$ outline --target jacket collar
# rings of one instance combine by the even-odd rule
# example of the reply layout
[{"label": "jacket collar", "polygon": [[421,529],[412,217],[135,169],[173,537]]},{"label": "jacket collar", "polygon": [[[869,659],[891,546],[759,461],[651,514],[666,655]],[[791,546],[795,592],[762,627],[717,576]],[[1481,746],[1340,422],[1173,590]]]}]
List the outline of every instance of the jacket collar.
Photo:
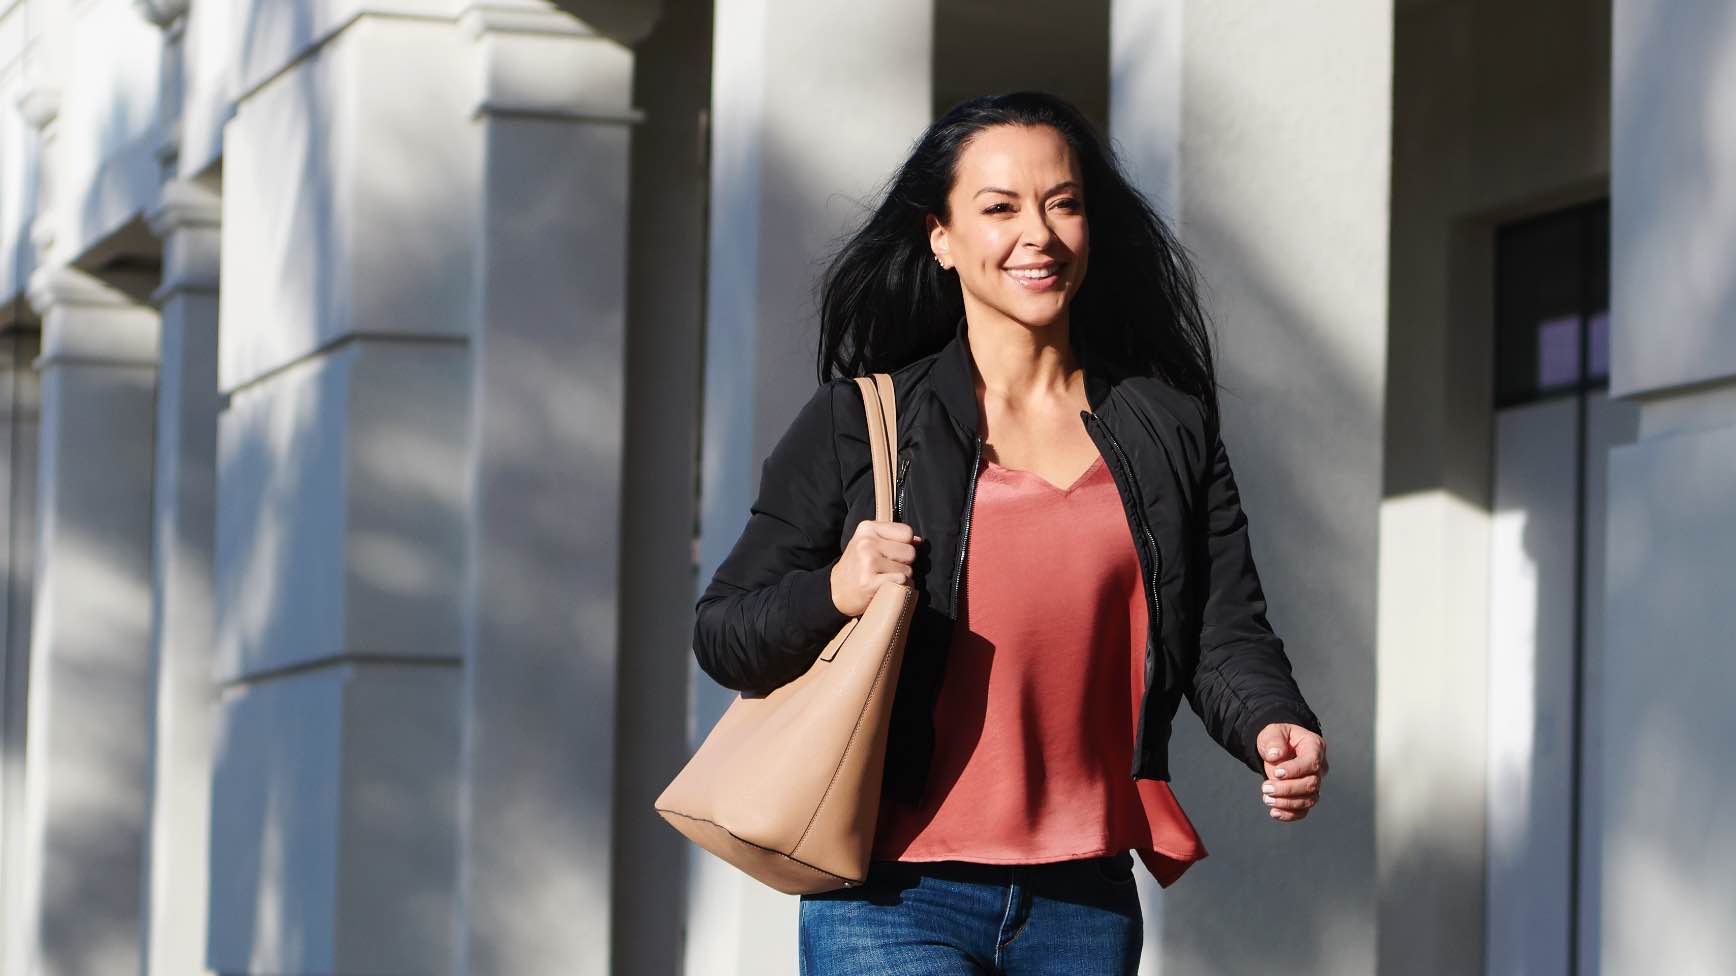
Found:
[{"label": "jacket collar", "polygon": [[[954,336],[938,353],[930,374],[930,383],[944,407],[967,434],[976,434],[980,429],[980,419],[975,390],[974,366],[966,335],[966,320],[962,315],[956,326]],[[1081,364],[1084,371],[1087,397],[1090,408],[1094,413],[1102,406],[1114,384],[1114,377],[1109,364],[1095,361],[1090,356],[1081,356]]]}]

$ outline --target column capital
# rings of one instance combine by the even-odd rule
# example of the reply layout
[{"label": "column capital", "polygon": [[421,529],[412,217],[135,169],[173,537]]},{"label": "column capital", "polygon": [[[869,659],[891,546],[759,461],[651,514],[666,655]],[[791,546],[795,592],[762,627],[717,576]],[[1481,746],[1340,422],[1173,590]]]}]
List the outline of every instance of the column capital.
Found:
[{"label": "column capital", "polygon": [[25,88],[16,96],[15,103],[28,123],[39,132],[43,131],[57,118],[60,105],[61,93],[59,87],[41,83],[36,83]]},{"label": "column capital", "polygon": [[470,116],[511,116],[586,123],[633,124],[642,120],[644,114],[631,107],[632,49],[573,15],[539,0],[497,0],[465,7],[458,16],[460,28],[477,42],[477,55],[481,58],[480,85]]},{"label": "column capital", "polygon": [[72,267],[38,267],[29,278],[27,295],[29,302],[39,315],[44,317],[51,311],[70,307],[87,308],[123,308],[136,304],[130,296],[93,275]]},{"label": "column capital", "polygon": [[507,31],[538,34],[571,32],[576,29],[589,36],[604,37],[629,48],[645,40],[663,13],[663,0],[473,0],[461,7],[459,23],[474,35],[484,31]]},{"label": "column capital", "polygon": [[134,4],[143,17],[160,28],[167,29],[186,16],[190,0],[134,0]]},{"label": "column capital", "polygon": [[158,204],[146,217],[153,234],[160,238],[166,238],[183,229],[216,229],[221,224],[221,200],[217,194],[195,180],[175,179],[163,184]]},{"label": "column capital", "polygon": [[35,214],[29,225],[28,236],[40,260],[45,263],[51,260],[55,231],[52,209],[54,200],[56,124],[61,101],[60,87],[37,80],[27,85],[16,97],[15,102],[21,114],[35,131],[38,142],[38,194]]},{"label": "column capital", "polygon": [[154,309],[138,303],[131,295],[91,274],[69,266],[39,268],[30,276],[28,298],[43,324],[41,354],[34,364],[38,370],[61,364],[120,366],[156,366],[158,354],[159,317]]},{"label": "column capital", "polygon": [[159,304],[172,294],[185,291],[216,293],[219,284],[221,201],[219,194],[196,180],[176,179],[164,184],[157,207],[150,212],[147,219],[151,231],[164,242],[164,261],[161,285],[152,293],[152,300]]},{"label": "column capital", "polygon": [[464,7],[457,18],[460,28],[472,38],[479,38],[488,33],[511,33],[549,36],[594,37],[602,36],[588,24],[575,16],[547,4],[530,0],[493,0],[493,2],[477,2]]}]

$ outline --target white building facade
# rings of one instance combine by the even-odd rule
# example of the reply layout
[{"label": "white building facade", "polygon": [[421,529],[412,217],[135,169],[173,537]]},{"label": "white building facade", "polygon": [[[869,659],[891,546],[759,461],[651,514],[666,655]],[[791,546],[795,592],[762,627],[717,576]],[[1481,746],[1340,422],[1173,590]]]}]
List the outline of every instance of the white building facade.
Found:
[{"label": "white building facade", "polygon": [[0,971],[9,974],[794,974],[796,904],[690,848],[650,805],[730,698],[691,662],[691,604],[745,521],[763,457],[813,386],[815,276],[930,119],[964,96],[1033,86],[1066,95],[1096,120],[1200,264],[1217,327],[1226,422],[1275,625],[1327,734],[1333,764],[1322,803],[1304,822],[1271,823],[1251,777],[1181,711],[1172,745],[1175,790],[1213,853],[1167,892],[1143,880],[1147,973],[1717,972],[1736,952],[1736,873],[1714,828],[1734,773],[1736,645],[1736,8],[1719,0],[1230,4],[1183,0],[1101,0],[1057,8],[1015,0],[0,0],[0,491]]}]

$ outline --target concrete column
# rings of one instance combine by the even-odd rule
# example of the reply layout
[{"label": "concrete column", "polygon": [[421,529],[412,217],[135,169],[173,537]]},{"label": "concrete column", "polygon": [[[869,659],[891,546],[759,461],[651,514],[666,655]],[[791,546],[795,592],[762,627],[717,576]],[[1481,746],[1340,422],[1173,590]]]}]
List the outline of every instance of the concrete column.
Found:
[{"label": "concrete column", "polygon": [[1150,971],[1371,973],[1376,967],[1373,763],[1378,505],[1381,496],[1393,8],[1370,0],[1348,5],[1262,8],[1173,0],[1115,0],[1112,18],[1112,127],[1146,190],[1174,219],[1210,288],[1206,298],[1216,329],[1225,437],[1234,462],[1275,629],[1285,638],[1298,683],[1322,719],[1333,766],[1322,804],[1304,822],[1276,824],[1259,801],[1259,780],[1227,758],[1184,707],[1172,743],[1173,786],[1213,855],[1161,899],[1162,935],[1147,953]]},{"label": "concrete column", "polygon": [[155,309],[135,304],[124,292],[78,270],[47,267],[33,275],[29,299],[42,320],[39,510],[27,735],[23,874],[17,943],[23,956],[8,961],[24,973],[135,972],[140,966],[140,889],[149,757],[141,730],[147,726],[151,605],[150,534],[153,406],[159,321]]},{"label": "concrete column", "polygon": [[28,59],[20,56],[10,83],[0,82],[5,105],[19,109],[0,122],[0,139],[9,149],[0,160],[4,219],[0,235],[0,295],[13,296],[0,314],[0,452],[4,469],[0,482],[0,546],[0,585],[4,586],[0,622],[0,971],[20,971],[19,909],[23,888],[25,762],[30,661],[29,644],[34,565],[36,466],[40,388],[33,362],[40,352],[39,325],[27,302],[15,300],[24,290],[38,258],[29,240],[43,181],[35,130],[51,122],[58,109],[58,95],[33,84]]},{"label": "concrete column", "polygon": [[1620,0],[1614,3],[1611,138],[1611,395],[1639,405],[1638,440],[1610,452],[1602,713],[1618,724],[1600,738],[1602,841],[1601,972],[1608,975],[1724,970],[1736,951],[1736,856],[1724,838],[1726,801],[1736,800],[1736,712],[1729,707],[1729,690],[1736,685],[1736,602],[1730,599],[1736,528],[1736,285],[1728,270],[1736,260],[1736,138],[1726,120],[1736,116],[1736,6],[1712,0],[1663,5]]},{"label": "concrete column", "polygon": [[708,117],[711,84],[712,0],[669,0],[654,32],[634,48],[634,104],[646,117],[633,130],[630,171],[625,426],[622,463],[621,644],[619,695],[616,710],[615,830],[613,972],[670,976],[679,973],[685,940],[671,935],[680,926],[689,842],[652,811],[653,802],[688,757],[687,713],[690,688],[692,607],[684,598],[692,591],[704,318]]},{"label": "concrete column", "polygon": [[[905,0],[867,5],[832,0],[722,0],[716,4],[712,105],[713,120],[699,588],[703,586],[739,535],[756,492],[760,463],[814,388],[818,330],[812,288],[835,240],[860,224],[880,187],[931,119],[933,0]],[[697,848],[691,848],[686,972],[693,974],[775,974],[796,972],[797,899],[767,889]],[[694,748],[733,698],[695,667]]]},{"label": "concrete column", "polygon": [[464,626],[470,323],[475,295],[476,141],[469,117],[472,52],[440,2],[364,8],[241,96],[224,132],[216,470],[214,676],[221,689],[213,736],[207,967],[228,974],[460,972],[452,923],[457,870],[459,713]]},{"label": "concrete column", "polygon": [[549,4],[529,1],[471,6],[459,18],[481,70],[469,106],[480,153],[477,301],[471,326],[475,349],[469,406],[467,623],[465,633],[463,787],[458,930],[461,971],[480,976],[541,972],[608,974],[611,960],[614,766],[620,583],[628,162],[633,57],[631,49]]},{"label": "concrete column", "polygon": [[163,283],[154,296],[162,312],[161,356],[156,407],[157,425],[154,503],[150,739],[152,773],[145,892],[146,974],[176,974],[202,971],[206,926],[212,720],[217,696],[211,682],[213,625],[212,569],[215,522],[219,215],[221,202],[211,190],[189,181],[165,185],[163,200],[151,220],[152,231],[163,240],[166,257]]},{"label": "concrete column", "polygon": [[10,966],[8,948],[21,943],[17,918],[23,886],[25,756],[27,749],[31,616],[35,556],[39,377],[32,365],[39,352],[39,333],[15,323],[0,338],[0,496],[6,501],[0,511],[0,636],[0,965]]}]

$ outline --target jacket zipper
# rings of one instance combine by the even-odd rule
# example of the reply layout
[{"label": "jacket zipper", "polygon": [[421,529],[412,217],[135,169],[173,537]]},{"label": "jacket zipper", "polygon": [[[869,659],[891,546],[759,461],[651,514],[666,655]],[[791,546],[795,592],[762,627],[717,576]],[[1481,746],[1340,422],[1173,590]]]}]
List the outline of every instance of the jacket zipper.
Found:
[{"label": "jacket zipper", "polygon": [[952,588],[951,603],[954,619],[957,619],[959,606],[959,592],[974,504],[974,500],[983,441],[980,435],[976,435],[966,501],[962,517],[960,539]]},{"label": "jacket zipper", "polygon": [[[1158,647],[1161,652],[1161,630],[1162,614],[1159,586],[1161,570],[1161,551],[1146,520],[1141,497],[1128,460],[1121,446],[1108,425],[1089,411],[1081,411],[1082,418],[1089,430],[1093,420],[1106,437],[1128,484],[1134,495],[1132,508],[1136,517],[1135,529],[1142,534],[1150,552],[1151,573],[1147,582],[1152,611],[1147,646],[1151,647],[1152,635],[1155,635]],[[1140,738],[1143,739],[1145,713],[1142,709],[1139,719]],[[1149,685],[1150,659],[1146,669],[1148,673],[1146,695],[1150,690]],[[1136,768],[1141,758],[1136,754],[1134,760]]]},{"label": "jacket zipper", "polygon": [[900,461],[896,478],[897,487],[893,512],[893,521],[902,521],[902,516],[906,491],[906,473],[910,464],[910,457],[906,456]]}]

